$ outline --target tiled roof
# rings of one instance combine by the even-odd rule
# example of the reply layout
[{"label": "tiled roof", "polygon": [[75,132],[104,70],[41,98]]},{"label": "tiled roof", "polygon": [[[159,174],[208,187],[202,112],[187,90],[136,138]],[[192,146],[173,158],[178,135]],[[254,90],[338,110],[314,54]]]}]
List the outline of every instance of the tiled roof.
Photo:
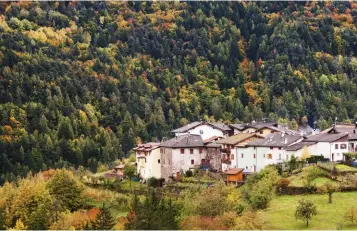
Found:
[{"label": "tiled roof", "polygon": [[325,142],[332,142],[340,139],[346,136],[348,136],[348,133],[339,133],[335,134],[323,133],[319,133],[319,134],[308,136],[306,140],[304,141],[308,141]]},{"label": "tiled roof", "polygon": [[140,144],[135,148],[134,149],[134,150],[141,151],[150,151],[158,147],[160,143],[150,142],[145,144]]},{"label": "tiled roof", "polygon": [[226,172],[225,173],[225,174],[230,175],[234,175],[238,173],[243,171],[245,169],[241,168],[233,168],[231,169]]},{"label": "tiled roof", "polygon": [[184,135],[175,137],[160,144],[159,146],[162,147],[178,148],[191,147],[203,147],[204,145],[203,141],[201,136],[199,135],[187,134],[189,135]]},{"label": "tiled roof", "polygon": [[177,133],[180,133],[187,132],[187,131],[196,127],[202,124],[204,122],[200,122],[196,121],[197,122],[193,122],[182,127],[176,129],[171,132]]},{"label": "tiled roof", "polygon": [[204,140],[203,142],[206,144],[218,139],[223,138],[219,136],[213,136],[209,138]]},{"label": "tiled roof", "polygon": [[218,129],[224,131],[228,131],[233,130],[229,127],[230,126],[222,123],[221,123],[207,123]]},{"label": "tiled roof", "polygon": [[205,124],[213,127],[220,130],[224,131],[228,131],[232,130],[228,125],[221,123],[214,123],[202,122],[196,121],[174,130],[171,132],[178,133],[183,133],[188,131],[200,125],[201,125]]},{"label": "tiled roof", "polygon": [[236,144],[245,140],[253,136],[256,136],[256,134],[244,133],[240,133],[223,139],[218,140],[217,143],[223,144],[236,145]]},{"label": "tiled roof", "polygon": [[297,143],[293,145],[286,147],[286,150],[289,151],[296,151],[301,149],[305,147],[306,146],[310,146],[317,143],[318,142],[310,141],[312,142],[308,141],[304,141]]},{"label": "tiled roof", "polygon": [[245,128],[244,125],[245,124],[230,124],[229,126],[236,129],[241,130],[243,130]]},{"label": "tiled roof", "polygon": [[247,146],[252,146],[271,147],[286,147],[302,138],[303,137],[295,135],[279,134],[270,134],[264,139],[260,140],[256,140],[248,143]]},{"label": "tiled roof", "polygon": [[337,124],[333,127],[331,127],[320,132],[323,133],[344,133],[346,132],[351,134],[355,133],[352,131],[356,130],[357,133],[357,129],[355,124]]}]

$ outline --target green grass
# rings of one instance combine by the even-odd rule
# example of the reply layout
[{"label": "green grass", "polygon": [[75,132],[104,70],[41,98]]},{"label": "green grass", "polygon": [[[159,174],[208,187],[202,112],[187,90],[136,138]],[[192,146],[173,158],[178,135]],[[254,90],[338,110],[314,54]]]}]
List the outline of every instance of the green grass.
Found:
[{"label": "green grass", "polygon": [[[302,187],[304,186],[304,177],[301,175],[294,175],[296,176],[291,176],[289,179],[291,180],[291,184],[290,182],[289,186]],[[338,183],[326,177],[318,177],[312,181],[312,184],[315,184],[316,187],[320,187],[326,183],[326,182],[330,182],[331,184],[338,185]]]},{"label": "green grass", "polygon": [[[350,225],[348,221],[344,221],[344,215],[346,210],[357,203],[357,192],[350,192],[346,193],[337,193],[333,194],[333,204],[328,204],[328,195],[283,196],[276,197],[271,202],[269,208],[263,211],[259,212],[265,224],[264,229],[273,229],[277,230],[286,229],[293,229],[297,230],[304,229],[337,229],[338,224],[342,224],[342,229],[357,229],[357,226]],[[295,210],[299,199],[304,198],[314,202],[317,208],[318,213],[309,223],[309,227],[306,227],[303,221],[295,219]]]},{"label": "green grass", "polygon": [[[146,189],[147,187],[147,185],[145,184],[143,184],[137,181],[132,181],[131,184],[133,190],[137,190]],[[130,186],[130,182],[129,180],[125,180],[120,183],[120,189],[125,190],[131,190]]]},{"label": "green grass", "polygon": [[[357,168],[342,164],[336,164],[336,169],[340,172],[348,171],[351,172],[357,172]],[[333,163],[324,163],[322,164],[323,163],[319,164],[320,166],[325,167],[330,170],[332,170],[334,165]]]}]

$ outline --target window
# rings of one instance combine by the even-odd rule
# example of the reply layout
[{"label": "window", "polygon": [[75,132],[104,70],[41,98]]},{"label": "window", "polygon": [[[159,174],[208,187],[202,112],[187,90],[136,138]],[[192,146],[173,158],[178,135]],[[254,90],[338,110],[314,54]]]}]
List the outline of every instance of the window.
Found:
[{"label": "window", "polygon": [[262,130],[258,133],[263,134],[263,131]]},{"label": "window", "polygon": [[144,160],[145,164],[147,161],[145,157]]},{"label": "window", "polygon": [[289,160],[289,155],[287,153],[286,157],[286,160]]},{"label": "window", "polygon": [[281,160],[281,154],[279,154],[279,160]]},{"label": "window", "polygon": [[338,149],[338,144],[335,144],[335,149]]},{"label": "window", "polygon": [[160,153],[164,154],[165,152],[165,148],[160,148]]},{"label": "window", "polygon": [[181,154],[184,154],[184,149],[181,149]]},{"label": "window", "polygon": [[199,153],[202,154],[203,150],[202,148],[199,148]]},{"label": "window", "polygon": [[263,155],[264,159],[266,156],[264,153]]},{"label": "window", "polygon": [[281,150],[281,147],[279,147],[279,150]]},{"label": "window", "polygon": [[267,157],[268,159],[272,159],[272,154],[268,154]]},{"label": "window", "polygon": [[342,149],[346,149],[346,147],[347,149],[346,144],[340,144],[340,148]]},{"label": "window", "polygon": [[246,166],[246,169],[248,169],[248,166]]},{"label": "window", "polygon": [[191,165],[194,165],[194,161],[195,160],[191,159]]},{"label": "window", "polygon": [[160,163],[160,159],[158,159],[158,163]]},{"label": "window", "polygon": [[241,158],[245,157],[244,156],[243,152],[241,155]]},{"label": "window", "polygon": [[273,148],[274,147],[270,147],[271,151]]},{"label": "window", "polygon": [[256,158],[256,154],[253,154],[253,158]]},{"label": "window", "polygon": [[232,153],[231,158],[233,161],[234,159],[234,155]]},{"label": "window", "polygon": [[193,154],[193,149],[190,149],[190,154]]},{"label": "window", "polygon": [[271,131],[271,133],[274,133],[274,131]]}]

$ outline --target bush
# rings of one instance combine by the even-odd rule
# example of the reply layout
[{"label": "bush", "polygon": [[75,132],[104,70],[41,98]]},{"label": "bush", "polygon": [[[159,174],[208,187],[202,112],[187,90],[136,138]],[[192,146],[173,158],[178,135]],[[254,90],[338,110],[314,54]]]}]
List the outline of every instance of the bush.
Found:
[{"label": "bush", "polygon": [[154,177],[150,177],[147,181],[147,185],[151,187],[158,187],[159,186],[159,182],[158,179],[157,179]]},{"label": "bush", "polygon": [[279,179],[276,186],[277,194],[281,195],[285,193],[284,192],[286,191],[286,189],[289,185],[291,183],[289,179],[285,178],[281,178],[283,179]]},{"label": "bush", "polygon": [[185,173],[185,176],[188,177],[192,177],[193,176],[193,172],[191,170],[187,170]]},{"label": "bush", "polygon": [[306,176],[307,184],[310,185],[312,181],[319,177],[326,177],[328,174],[323,170],[317,167],[311,167],[307,169]]}]

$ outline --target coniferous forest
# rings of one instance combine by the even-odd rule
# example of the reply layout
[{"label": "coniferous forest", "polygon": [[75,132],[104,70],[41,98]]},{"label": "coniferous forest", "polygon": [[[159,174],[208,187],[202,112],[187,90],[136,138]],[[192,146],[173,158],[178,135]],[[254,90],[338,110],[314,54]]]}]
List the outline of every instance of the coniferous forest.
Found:
[{"label": "coniferous forest", "polygon": [[70,2],[0,2],[0,184],[7,180],[50,168],[83,165],[95,172],[99,163],[109,163],[123,156],[127,156],[136,143],[157,140],[171,136],[171,130],[192,121],[203,120],[230,122],[259,120],[265,118],[283,122],[294,128],[299,124],[312,124],[315,120],[318,128],[323,129],[332,124],[336,116],[340,122],[353,122],[357,117],[357,3],[349,2],[87,2],[74,1]]}]

